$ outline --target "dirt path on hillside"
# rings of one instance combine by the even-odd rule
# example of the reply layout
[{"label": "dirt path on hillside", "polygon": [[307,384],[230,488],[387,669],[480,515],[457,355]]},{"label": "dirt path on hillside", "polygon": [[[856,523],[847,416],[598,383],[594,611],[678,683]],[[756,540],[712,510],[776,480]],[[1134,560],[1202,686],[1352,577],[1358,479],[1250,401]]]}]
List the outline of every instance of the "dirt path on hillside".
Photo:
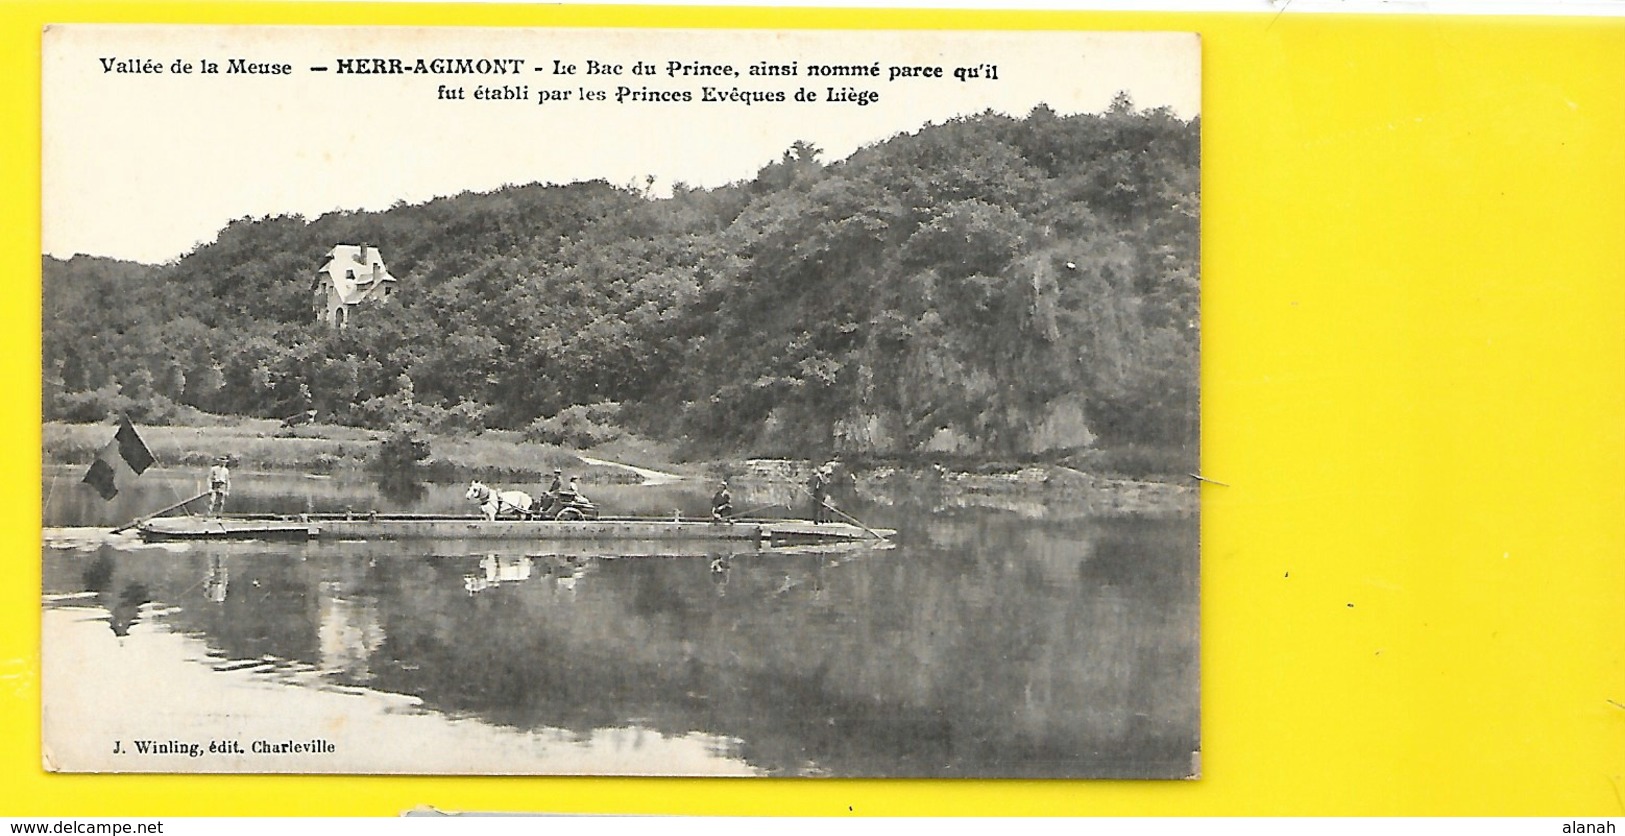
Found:
[{"label": "dirt path on hillside", "polygon": [[596,466],[621,468],[638,474],[643,480],[640,484],[645,486],[667,484],[680,481],[684,478],[678,475],[585,456],[578,455],[579,459],[587,464]]}]

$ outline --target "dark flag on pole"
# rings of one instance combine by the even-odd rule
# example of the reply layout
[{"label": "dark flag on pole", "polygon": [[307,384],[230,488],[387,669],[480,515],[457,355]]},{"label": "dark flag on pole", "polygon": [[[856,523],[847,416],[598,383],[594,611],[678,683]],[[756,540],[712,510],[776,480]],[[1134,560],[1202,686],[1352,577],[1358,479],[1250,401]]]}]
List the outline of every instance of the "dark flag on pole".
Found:
[{"label": "dark flag on pole", "polygon": [[89,484],[105,499],[110,500],[118,494],[119,463],[138,476],[154,463],[155,459],[139,435],[135,427],[126,416],[121,418],[119,427],[113,439],[100,451],[83,480],[84,484]]}]

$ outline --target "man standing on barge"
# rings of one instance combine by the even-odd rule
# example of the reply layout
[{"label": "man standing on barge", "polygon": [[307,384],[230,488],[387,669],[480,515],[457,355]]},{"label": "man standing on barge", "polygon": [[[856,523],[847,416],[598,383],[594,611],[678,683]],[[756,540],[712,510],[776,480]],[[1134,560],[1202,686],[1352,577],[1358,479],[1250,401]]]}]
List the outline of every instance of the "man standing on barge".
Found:
[{"label": "man standing on barge", "polygon": [[217,515],[224,511],[225,502],[230,490],[229,458],[225,456],[216,457],[214,465],[209,469],[209,515]]},{"label": "man standing on barge", "polygon": [[829,497],[831,474],[829,466],[825,465],[820,467],[815,467],[809,480],[808,490],[813,502],[813,522],[818,523],[828,522],[830,518],[829,509]]}]

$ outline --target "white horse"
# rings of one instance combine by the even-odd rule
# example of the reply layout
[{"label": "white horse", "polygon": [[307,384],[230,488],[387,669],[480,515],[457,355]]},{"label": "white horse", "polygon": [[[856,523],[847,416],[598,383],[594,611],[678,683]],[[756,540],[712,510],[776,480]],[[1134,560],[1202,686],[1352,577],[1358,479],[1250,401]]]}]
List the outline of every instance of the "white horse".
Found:
[{"label": "white horse", "polygon": [[465,499],[476,502],[487,519],[494,521],[503,511],[514,511],[522,518],[527,518],[533,513],[534,500],[528,493],[515,490],[503,491],[474,480],[465,495]]}]

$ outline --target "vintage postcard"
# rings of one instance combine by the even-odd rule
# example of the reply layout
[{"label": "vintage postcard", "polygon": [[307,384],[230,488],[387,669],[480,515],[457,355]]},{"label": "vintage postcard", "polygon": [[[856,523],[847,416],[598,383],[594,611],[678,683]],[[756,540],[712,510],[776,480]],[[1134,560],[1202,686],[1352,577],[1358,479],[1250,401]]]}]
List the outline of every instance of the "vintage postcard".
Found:
[{"label": "vintage postcard", "polygon": [[1191,779],[1200,773],[1198,594],[1200,42],[1193,34],[1113,32],[661,30],[59,25],[43,32],[43,760],[57,771],[1123,778]]}]

